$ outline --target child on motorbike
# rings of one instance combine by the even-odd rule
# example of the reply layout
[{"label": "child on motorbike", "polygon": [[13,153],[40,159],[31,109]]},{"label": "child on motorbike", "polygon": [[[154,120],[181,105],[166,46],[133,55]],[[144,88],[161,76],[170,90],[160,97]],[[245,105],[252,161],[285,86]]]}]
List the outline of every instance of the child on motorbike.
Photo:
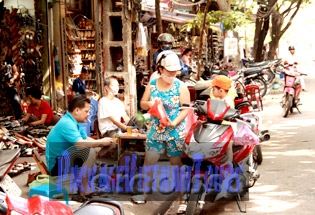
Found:
[{"label": "child on motorbike", "polygon": [[222,100],[225,101],[226,105],[232,108],[234,108],[234,99],[229,95],[229,91],[232,85],[232,81],[226,76],[222,75],[217,75],[211,83],[212,89],[212,93],[214,97]]}]

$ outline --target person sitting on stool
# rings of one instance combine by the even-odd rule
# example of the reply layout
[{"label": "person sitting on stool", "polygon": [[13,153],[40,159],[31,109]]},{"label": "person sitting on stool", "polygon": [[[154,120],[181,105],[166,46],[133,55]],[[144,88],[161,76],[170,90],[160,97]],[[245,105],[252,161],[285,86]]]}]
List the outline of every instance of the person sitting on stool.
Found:
[{"label": "person sitting on stool", "polygon": [[34,86],[26,89],[26,95],[28,99],[30,102],[30,104],[27,110],[27,114],[22,118],[22,121],[26,122],[30,125],[34,126],[43,124],[47,126],[54,125],[58,122],[59,118],[59,116],[55,115],[49,103],[41,98],[42,97],[42,93],[40,89],[39,88]]}]

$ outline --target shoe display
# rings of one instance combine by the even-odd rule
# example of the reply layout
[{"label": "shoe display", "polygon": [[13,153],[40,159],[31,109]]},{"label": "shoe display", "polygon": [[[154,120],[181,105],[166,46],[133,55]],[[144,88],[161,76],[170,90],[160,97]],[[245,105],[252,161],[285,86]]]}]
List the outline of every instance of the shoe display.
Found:
[{"label": "shoe display", "polygon": [[[70,66],[69,70],[77,70],[79,64],[83,64],[89,66],[90,70],[88,76],[89,81],[86,81],[86,89],[92,89],[97,92],[98,87],[96,82],[97,78],[97,71],[95,70],[96,64],[95,66],[96,55],[95,50],[96,52],[96,41],[94,41],[96,34],[95,27],[95,23],[85,18],[76,18],[72,19],[71,17],[66,17],[65,20],[66,50],[68,58],[67,59],[68,63]],[[73,83],[74,76],[69,76],[69,83]],[[72,74],[76,74],[80,71],[76,71]]]}]

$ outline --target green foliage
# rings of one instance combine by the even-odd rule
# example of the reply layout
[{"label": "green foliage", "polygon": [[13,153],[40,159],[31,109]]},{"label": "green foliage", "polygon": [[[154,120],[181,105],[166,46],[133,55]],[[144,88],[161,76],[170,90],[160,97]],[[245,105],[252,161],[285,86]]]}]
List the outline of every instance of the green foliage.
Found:
[{"label": "green foliage", "polygon": [[[206,26],[210,28],[211,28],[211,25],[215,24],[222,23],[225,30],[232,30],[236,28],[238,26],[243,26],[251,22],[250,12],[245,12],[245,13],[238,11],[231,11],[227,12],[219,11],[211,11],[207,13],[206,22]],[[188,20],[186,24],[183,25],[182,30],[182,31],[185,30],[195,28],[201,28],[204,15],[204,14],[199,12],[194,19],[190,20]]]}]

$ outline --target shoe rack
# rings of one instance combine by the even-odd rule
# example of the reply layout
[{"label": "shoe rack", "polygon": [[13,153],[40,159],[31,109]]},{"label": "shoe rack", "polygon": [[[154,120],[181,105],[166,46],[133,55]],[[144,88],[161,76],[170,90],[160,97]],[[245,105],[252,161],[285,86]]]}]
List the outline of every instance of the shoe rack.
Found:
[{"label": "shoe rack", "polygon": [[[97,69],[99,66],[97,54],[97,46],[99,39],[96,30],[98,27],[94,20],[88,18],[89,14],[87,12],[88,8],[83,9],[82,3],[80,4],[71,4],[66,7],[66,16],[63,20],[63,29],[64,45],[63,49],[64,57],[64,71],[68,71],[65,78],[65,83],[69,83],[68,89],[70,90],[72,88],[72,84],[75,78],[79,76],[83,66],[87,66],[89,69],[89,73],[88,78],[86,81],[86,89],[91,90],[97,93],[100,93],[99,79],[99,73]],[[82,1],[84,5],[89,5],[85,2],[89,1]]]},{"label": "shoe rack", "polygon": [[27,87],[34,86],[43,87],[43,73],[44,63],[42,58],[43,50],[43,33],[44,31],[42,22],[43,18],[43,13],[35,13],[37,16],[31,16],[26,8],[23,12],[17,8],[8,9],[4,8],[5,10],[2,19],[0,22],[0,49],[1,53],[0,58],[0,116],[8,116],[13,114],[11,104],[6,97],[7,89],[5,76],[6,70],[5,63],[6,57],[12,58],[17,69],[18,77],[13,84],[16,88],[21,99],[25,96],[25,90]]},{"label": "shoe rack", "polygon": [[211,48],[212,52],[209,52],[210,58],[211,59],[213,59],[218,62],[219,60],[219,56],[222,51],[223,54],[223,42],[224,38],[223,38],[218,34],[215,32],[214,31],[211,35],[209,43]]},{"label": "shoe rack", "polygon": [[125,5],[125,1],[119,0],[109,0],[103,2],[102,8],[103,14],[102,13],[103,26],[101,30],[103,35],[103,52],[102,59],[104,63],[102,65],[102,75],[105,77],[116,76],[119,81],[120,88],[118,96],[124,102],[127,111],[131,116],[135,113],[136,95],[135,88],[136,90],[136,72],[134,67],[132,67],[133,62],[132,61],[132,42],[131,13],[128,9],[128,5]]}]

